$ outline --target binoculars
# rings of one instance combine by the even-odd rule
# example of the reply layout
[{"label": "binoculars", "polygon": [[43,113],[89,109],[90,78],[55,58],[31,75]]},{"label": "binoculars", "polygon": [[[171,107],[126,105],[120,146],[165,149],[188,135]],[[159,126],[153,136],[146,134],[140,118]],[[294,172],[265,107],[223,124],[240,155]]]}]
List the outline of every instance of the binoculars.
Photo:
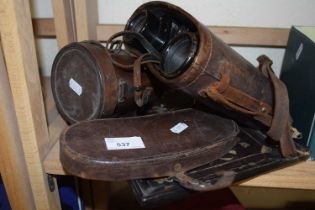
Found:
[{"label": "binoculars", "polygon": [[[74,122],[108,116],[134,106],[130,103],[133,94],[137,106],[142,106],[148,102],[153,90],[146,74],[151,74],[168,88],[177,89],[189,95],[212,109],[216,110],[237,121],[265,131],[274,140],[280,142],[282,152],[284,156],[294,156],[296,152],[291,137],[291,126],[287,91],[285,86],[274,74],[271,68],[272,62],[268,57],[262,56],[258,58],[260,65],[256,68],[218,38],[205,26],[185,11],[173,5],[160,2],[150,2],[139,7],[129,19],[123,32],[113,35],[109,40],[106,48],[102,48],[100,44],[83,43],[71,44],[60,51],[55,60],[52,72],[53,91],[58,108],[68,121]],[[80,99],[70,97],[76,92],[64,87],[76,83],[75,75],[79,76],[87,89]],[[118,36],[122,36],[122,40],[114,41]],[[84,53],[89,54],[85,58]],[[126,46],[123,51],[122,45]]]},{"label": "binoculars", "polygon": [[[226,186],[234,180],[234,173],[224,173],[217,186],[197,182],[183,173],[221,157],[239,142],[237,135],[238,130],[230,120],[209,116],[210,111],[266,134],[279,149],[283,158],[306,156],[297,150],[292,138],[292,131],[287,88],[275,75],[271,67],[272,61],[266,56],[258,57],[259,66],[255,67],[216,36],[205,26],[189,14],[180,8],[165,2],[148,2],[136,9],[127,22],[124,30],[113,35],[105,45],[95,41],[72,43],[61,49],[54,61],[52,71],[52,89],[57,107],[62,116],[72,125],[61,137],[61,160],[68,171],[85,178],[111,180],[174,176],[179,183],[191,189],[215,189]],[[153,115],[124,118],[129,111],[151,107],[157,101],[161,101],[161,90],[172,91],[185,94],[184,98],[199,104],[204,112],[194,110],[174,111],[174,107],[166,107],[166,113],[160,109]],[[133,153],[130,149],[113,151],[103,149],[100,142],[106,136],[127,136],[138,135],[143,137],[149,148]],[[176,134],[170,132],[166,127],[178,123],[185,128]],[[179,106],[183,101],[175,99],[174,95],[166,98]],[[203,151],[200,145],[208,150]],[[95,144],[95,149],[89,148]],[[196,151],[202,151],[198,156]],[[212,130],[213,136],[208,133]],[[210,141],[207,137],[215,139]],[[187,128],[192,130],[185,132]],[[187,159],[193,153],[193,157]],[[109,118],[102,120],[95,119]]]}]

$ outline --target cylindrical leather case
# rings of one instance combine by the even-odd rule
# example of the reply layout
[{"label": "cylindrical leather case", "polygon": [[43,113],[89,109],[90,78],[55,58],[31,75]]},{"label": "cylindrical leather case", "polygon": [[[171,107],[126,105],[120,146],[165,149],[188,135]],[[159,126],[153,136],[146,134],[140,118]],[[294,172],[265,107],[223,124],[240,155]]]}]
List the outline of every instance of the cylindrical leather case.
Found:
[{"label": "cylindrical leather case", "polygon": [[[170,87],[180,89],[212,108],[222,111],[228,116],[235,119],[239,122],[266,130],[269,136],[273,139],[280,142],[283,155],[286,156],[295,155],[295,150],[294,145],[290,136],[290,121],[287,91],[285,86],[274,74],[271,69],[272,61],[265,56],[258,57],[260,64],[259,68],[255,67],[217,37],[205,26],[189,14],[180,8],[165,2],[149,2],[139,7],[133,14],[128,21],[125,30],[137,32],[141,34],[152,43],[160,43],[156,48],[161,55],[161,65],[150,64],[149,68],[155,77]],[[139,52],[144,51],[139,44],[139,47],[132,45],[132,39],[124,38],[127,48],[134,48]],[[145,22],[152,19],[161,21],[155,24],[153,29],[151,24]],[[149,33],[148,31],[155,29],[158,28],[159,33]],[[167,27],[162,31],[165,22],[172,27]],[[149,13],[151,18],[147,18]],[[163,42],[158,42],[158,40],[163,40]],[[141,23],[134,24],[137,21]]]},{"label": "cylindrical leather case", "polygon": [[[125,65],[132,65],[135,59],[131,57],[122,50],[118,53],[111,52],[105,48],[99,43],[92,41],[83,42],[71,43],[60,50],[55,59],[53,64],[51,78],[52,90],[56,105],[60,113],[65,120],[71,124],[79,121],[95,119],[111,116],[118,116],[131,110],[136,108],[134,97],[135,88],[133,82],[134,76],[132,71],[127,71],[118,66],[114,65],[114,60]],[[141,75],[142,86],[150,86],[150,81],[144,72]]]}]

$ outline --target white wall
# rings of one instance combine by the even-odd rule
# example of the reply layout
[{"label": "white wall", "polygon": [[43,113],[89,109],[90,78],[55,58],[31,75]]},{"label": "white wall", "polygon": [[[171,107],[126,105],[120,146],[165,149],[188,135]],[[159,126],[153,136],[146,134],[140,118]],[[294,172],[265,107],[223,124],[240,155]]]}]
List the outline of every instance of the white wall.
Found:
[{"label": "white wall", "polygon": [[32,17],[35,18],[52,18],[53,16],[52,4],[52,0],[31,0],[30,3],[31,3],[31,7]]},{"label": "white wall", "polygon": [[[170,0],[165,2],[176,4],[190,13],[203,23],[207,25],[241,26],[266,27],[274,27],[287,28],[293,25],[315,25],[315,0]],[[147,0],[99,0],[99,14],[100,23],[125,23],[128,18],[134,10],[144,2],[150,2]]]},{"label": "white wall", "polygon": [[[58,51],[57,43],[56,39],[44,39],[40,38],[42,39],[36,39],[37,54],[38,58],[39,64],[40,69],[43,76],[50,76],[50,73],[53,60],[55,56]],[[53,18],[53,14],[51,0],[31,0],[31,7],[32,17],[35,18]]]},{"label": "white wall", "polygon": [[54,58],[58,51],[58,48],[56,39],[52,39],[46,38],[45,39],[41,38],[42,39],[36,39],[36,44],[38,60],[38,64],[41,71],[42,76],[50,76],[51,69]]},{"label": "white wall", "polygon": [[[171,0],[167,2],[176,4],[189,12],[202,22],[207,25],[234,26],[267,27],[284,28],[288,28],[294,25],[315,25],[315,0],[193,0]],[[149,0],[99,0],[99,22],[109,24],[124,24],[135,9],[143,3]],[[256,59],[260,54],[265,54],[273,59],[274,63],[273,67],[276,73],[279,74],[284,53],[284,49],[266,48],[233,47],[233,48],[255,65],[257,65]],[[49,75],[52,61],[57,51],[57,44],[55,40],[41,40],[37,42],[40,49],[39,52],[40,64],[43,70],[43,75]],[[33,7],[33,17],[53,17],[50,0],[31,0]]]}]

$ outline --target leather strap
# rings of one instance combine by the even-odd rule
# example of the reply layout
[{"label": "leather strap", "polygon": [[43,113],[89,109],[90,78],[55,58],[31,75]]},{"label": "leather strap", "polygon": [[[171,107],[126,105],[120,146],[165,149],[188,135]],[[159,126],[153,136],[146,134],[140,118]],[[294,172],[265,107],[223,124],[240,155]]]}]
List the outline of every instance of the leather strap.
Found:
[{"label": "leather strap", "polygon": [[[122,31],[112,35],[108,40],[106,44],[106,48],[109,50],[116,51],[120,51],[124,42],[121,40],[113,40],[121,36],[130,36],[138,40],[141,44],[147,51],[147,52],[151,54],[155,57],[160,57],[160,53],[151,45],[143,35],[137,32],[131,31]],[[133,70],[134,66],[134,64],[123,64],[117,61],[113,58],[112,59],[112,63],[116,66],[129,71]],[[127,50],[124,51],[132,57],[140,57],[131,52]]]},{"label": "leather strap", "polygon": [[160,61],[156,59],[153,59],[152,55],[149,53],[145,53],[147,54],[143,54],[138,58],[136,59],[134,63],[133,74],[134,75],[133,80],[135,89],[134,96],[135,101],[138,106],[141,107],[149,101],[149,98],[153,90],[153,88],[151,87],[144,87],[142,86],[141,77],[141,68],[142,64],[151,63],[160,63]]},{"label": "leather strap", "polygon": [[132,71],[134,66],[134,64],[123,64],[117,61],[112,57],[111,56],[111,60],[114,65],[128,71]]},{"label": "leather strap", "polygon": [[229,85],[230,79],[227,69],[233,68],[226,64],[221,70],[221,80],[212,84],[205,89],[200,90],[200,95],[209,97],[215,101],[238,112],[250,115],[264,124],[269,127],[267,134],[270,138],[276,141],[280,141],[282,156],[287,157],[296,155],[297,153],[294,143],[291,137],[290,130],[291,127],[289,109],[289,100],[287,90],[285,84],[276,77],[271,67],[272,61],[266,56],[264,55],[257,58],[260,63],[259,68],[265,76],[269,77],[273,85],[274,93],[274,105],[273,110],[268,104],[261,102],[249,95]]},{"label": "leather strap", "polygon": [[272,107],[268,104],[262,101],[260,101],[246,93],[238,89],[231,86],[230,83],[230,76],[229,72],[233,70],[234,66],[232,66],[229,64],[223,64],[221,71],[221,78],[220,82],[214,83],[212,84],[210,88],[214,89],[219,93],[220,93],[228,100],[238,105],[239,106],[252,111],[256,112],[256,114],[263,113],[268,114],[272,113]]},{"label": "leather strap", "polygon": [[115,39],[121,36],[128,36],[137,39],[141,44],[147,52],[157,57],[161,57],[160,53],[156,50],[146,38],[141,34],[137,32],[133,31],[126,31],[126,30],[114,34],[109,38],[106,44],[106,48],[108,49],[112,46],[110,46],[114,39]]},{"label": "leather strap", "polygon": [[121,31],[111,36],[107,41],[106,48],[109,49],[115,50],[114,47],[115,43],[119,48],[120,51],[123,41],[114,41],[117,37],[124,36],[130,36],[138,40],[142,45],[148,52],[148,53],[143,54],[137,58],[133,64],[123,64],[119,62],[112,58],[112,63],[117,66],[123,69],[128,70],[133,70],[134,94],[134,99],[137,106],[141,107],[148,103],[151,94],[154,88],[150,87],[143,87],[141,80],[141,68],[142,64],[151,63],[160,63],[160,54],[147,40],[143,35],[137,32],[131,31]]},{"label": "leather strap", "polygon": [[297,154],[297,152],[292,138],[290,133],[291,122],[290,124],[289,101],[287,89],[284,83],[276,77],[271,67],[272,62],[267,56],[263,55],[257,58],[258,62],[260,63],[259,68],[266,76],[267,73],[273,85],[274,91],[274,98],[275,100],[274,105],[274,109],[273,118],[271,123],[270,128],[267,133],[269,137],[276,141],[280,141],[281,150],[283,157],[293,156]]},{"label": "leather strap", "polygon": [[239,112],[249,115],[253,115],[255,119],[260,121],[267,126],[270,126],[272,119],[271,114],[272,116],[272,107],[266,103],[258,100],[246,93],[238,89],[231,86],[230,83],[230,76],[229,72],[232,71],[234,67],[228,64],[223,64],[220,71],[221,73],[221,77],[220,81],[210,84],[206,89],[202,89],[199,93],[201,95],[210,97],[213,100],[224,105],[225,106]]}]

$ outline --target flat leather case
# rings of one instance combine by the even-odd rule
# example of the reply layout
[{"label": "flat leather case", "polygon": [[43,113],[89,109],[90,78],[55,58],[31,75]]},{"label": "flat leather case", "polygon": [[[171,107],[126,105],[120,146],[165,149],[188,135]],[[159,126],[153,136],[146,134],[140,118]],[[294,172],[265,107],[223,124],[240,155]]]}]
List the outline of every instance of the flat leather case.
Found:
[{"label": "flat leather case", "polygon": [[[177,176],[184,181],[186,177],[182,177],[183,173],[189,170],[205,164],[221,157],[229,151],[237,142],[238,127],[234,121],[204,112],[193,109],[181,110],[154,115],[150,115],[138,117],[105,119],[80,122],[66,129],[61,136],[60,143],[60,158],[63,166],[69,173],[83,178],[101,180],[125,180],[143,178],[161,177],[170,176]],[[135,137],[141,137],[145,148],[109,150],[105,142],[104,138]],[[186,129],[179,133],[174,133],[170,129],[179,123],[183,123],[187,125]]]},{"label": "flat leather case", "polygon": [[[234,147],[224,156],[214,161],[208,163],[202,166],[189,171],[186,174],[196,180],[196,182],[211,183],[213,186],[220,179],[224,171],[233,171],[235,175],[233,183],[252,177],[259,175],[278,168],[287,166],[307,157],[301,155],[293,158],[284,158],[281,154],[279,148],[277,148],[273,141],[268,141],[265,135],[258,131],[242,127],[240,127],[239,140],[238,144]],[[129,183],[136,198],[140,205],[146,207],[150,208],[162,206],[184,198],[196,192],[183,187],[178,183],[174,177],[166,177],[168,178],[152,179],[145,179],[131,180]],[[298,149],[302,151],[307,149],[299,145],[296,145]]]}]

